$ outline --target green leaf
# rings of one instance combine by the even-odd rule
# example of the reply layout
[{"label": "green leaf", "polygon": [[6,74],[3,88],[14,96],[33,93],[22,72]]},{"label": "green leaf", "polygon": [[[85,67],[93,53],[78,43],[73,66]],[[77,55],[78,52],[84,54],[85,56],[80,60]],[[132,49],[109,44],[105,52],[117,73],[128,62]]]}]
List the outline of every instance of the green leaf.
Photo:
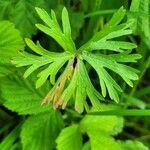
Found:
[{"label": "green leaf", "polygon": [[[33,50],[34,51],[39,54],[39,53],[43,56],[37,56],[29,53],[23,52],[25,53],[20,53],[20,56],[18,57],[14,57],[12,61],[12,63],[16,65],[18,67],[27,66],[31,66],[25,71],[24,76],[24,78],[26,78],[32,73],[39,68],[46,65],[49,65],[49,67],[42,71],[38,75],[39,78],[36,84],[37,89],[38,88],[44,84],[47,79],[49,75],[52,75],[51,83],[55,84],[54,83],[55,81],[55,77],[57,73],[60,69],[71,56],[70,54],[66,53],[59,53],[47,52],[38,45],[34,45],[30,40],[26,40],[28,44]],[[61,61],[60,59],[61,57]]]},{"label": "green leaf", "polygon": [[105,50],[110,50],[118,52],[123,52],[123,50],[127,50],[136,48],[136,45],[132,43],[119,41],[104,41],[104,42],[100,40],[101,41],[91,43],[90,50],[94,50],[92,49],[96,50],[101,49],[99,50],[107,49]]},{"label": "green leaf", "polygon": [[[138,78],[137,74],[135,73],[138,72],[134,69],[128,66],[121,64],[117,62],[117,58],[116,60],[112,57],[110,57],[106,55],[98,54],[100,55],[95,55],[91,53],[88,53],[84,52],[82,56],[96,71],[99,77],[100,83],[101,88],[103,96],[105,97],[106,95],[106,88],[107,88],[110,98],[115,100],[117,103],[119,100],[118,93],[116,92],[122,92],[121,88],[120,87],[116,82],[109,74],[105,68],[109,69],[115,72],[121,76],[125,81],[125,82],[131,86],[133,86],[131,80],[137,80]],[[132,58],[131,62],[132,61],[133,63],[133,60],[139,58],[138,57]],[[120,54],[120,58],[122,55],[123,54]],[[125,61],[130,61],[129,59]],[[113,55],[109,55],[112,56],[113,56]],[[115,56],[116,58],[116,55],[114,55]],[[127,73],[128,71],[128,75]],[[119,57],[119,54],[118,55]]]},{"label": "green leaf", "polygon": [[1,59],[0,62],[3,63],[9,63],[12,58],[13,57],[17,55],[18,55],[18,51],[19,51],[23,50],[24,46],[24,43],[20,35],[19,31],[14,28],[14,24],[9,22],[10,21],[0,21],[0,30],[1,28],[0,33],[0,55]]},{"label": "green leaf", "polygon": [[16,127],[14,127],[16,128],[12,130],[3,140],[0,144],[0,149],[3,150],[10,150],[10,149],[16,140],[19,136],[20,130],[20,124]]},{"label": "green leaf", "polygon": [[49,65],[49,67],[42,71],[38,74],[38,78],[39,78],[36,83],[36,88],[38,88],[45,83],[49,75],[50,75],[50,81],[53,85],[55,82],[55,77],[58,72],[63,65],[65,64],[66,60],[66,59],[61,58],[61,60],[58,60]]},{"label": "green leaf", "polygon": [[69,19],[68,12],[66,8],[64,7],[62,11],[62,23],[64,35],[65,33],[67,37],[68,36],[70,39],[71,37],[71,29]]},{"label": "green leaf", "polygon": [[[39,29],[50,36],[57,41],[58,44],[63,48],[65,52],[61,53],[50,52],[45,50],[39,43],[35,44],[30,40],[26,39],[27,44],[37,55],[30,53],[21,53],[20,58],[18,57],[14,58],[14,63],[18,67],[25,66],[29,66],[24,75],[25,78],[30,75],[34,70],[39,70],[38,79],[36,83],[37,88],[43,85],[50,75],[50,81],[53,86],[49,92],[44,99],[42,103],[43,104],[53,101],[53,106],[56,110],[56,108],[61,105],[64,110],[67,104],[72,98],[75,102],[75,110],[81,113],[84,109],[89,110],[88,104],[86,100],[87,96],[90,100],[90,103],[98,110],[100,110],[100,100],[103,101],[108,91],[110,98],[119,103],[119,94],[122,90],[118,83],[112,77],[109,73],[109,69],[116,73],[112,75],[118,74],[128,85],[133,86],[132,80],[133,81],[138,79],[137,70],[133,68],[122,63],[131,62],[136,62],[141,56],[137,54],[130,54],[132,49],[137,47],[135,44],[129,42],[119,41],[115,41],[114,39],[121,36],[130,34],[133,32],[129,29],[132,23],[128,22],[120,24],[120,23],[125,15],[125,10],[122,6],[113,16],[111,20],[107,23],[101,31],[96,33],[88,42],[83,45],[76,51],[74,43],[71,37],[71,31],[68,12],[65,7],[62,11],[62,25],[63,31],[58,23],[55,12],[51,9],[51,16],[45,10],[40,8],[35,8],[38,14],[45,24],[46,25],[38,24],[36,25]],[[94,86],[88,74],[87,68],[85,67],[84,60],[90,64],[96,71],[99,77],[101,90],[103,97],[99,92]],[[63,66],[67,62],[69,63],[64,70],[57,79],[55,84],[55,77],[59,71]],[[93,50],[106,50],[117,51],[117,54],[111,53],[101,54],[105,51],[93,52]]]},{"label": "green leaf", "polygon": [[128,140],[124,142],[120,141],[119,142],[121,146],[122,150],[149,150],[149,148],[147,147],[142,143],[138,141],[134,141]]},{"label": "green leaf", "polygon": [[35,26],[35,23],[37,23],[39,19],[36,14],[35,7],[41,6],[42,7],[46,7],[46,3],[44,1],[40,0],[33,1],[29,0],[19,0],[15,5],[13,10],[9,10],[11,15],[10,16],[9,18],[16,26],[21,32],[24,37],[30,37],[34,34],[36,34],[37,30]]},{"label": "green leaf", "polygon": [[[80,123],[80,125],[81,129],[87,132],[93,132],[97,133],[97,134],[102,132],[105,133],[112,135],[116,135],[122,131],[123,125],[123,118],[115,116],[98,116],[86,115],[82,120]],[[115,106],[111,106],[103,105],[101,104],[101,112],[112,109]],[[93,112],[97,109],[92,109],[92,112],[91,110],[90,114],[95,113]]]},{"label": "green leaf", "polygon": [[90,142],[86,142],[88,143],[85,143],[82,149],[83,150],[91,150]]},{"label": "green leaf", "polygon": [[45,22],[46,26],[45,25],[37,24],[36,23],[36,27],[56,40],[61,47],[66,51],[73,53],[76,50],[75,45],[71,37],[71,31],[68,15],[68,13],[65,7],[62,11],[62,18],[63,32],[61,29],[57,21],[57,19],[54,11],[52,9],[51,14],[51,16],[49,16],[49,15],[45,10],[40,8],[36,8],[36,10],[41,19]]},{"label": "green leaf", "polygon": [[[133,85],[132,80],[136,80],[138,79],[137,70],[133,68],[118,62],[136,62],[137,58],[138,59],[142,57],[140,55],[130,54],[132,49],[136,48],[136,45],[130,42],[118,41],[110,40],[124,35],[127,35],[132,33],[132,32],[129,28],[131,24],[133,23],[129,22],[122,24],[118,24],[121,22],[125,15],[125,10],[122,6],[113,16],[111,20],[106,24],[102,30],[98,32],[86,43],[79,48],[79,52],[82,52],[81,57],[89,63],[96,71],[99,77],[100,85],[102,94],[105,98],[107,91],[108,91],[110,98],[116,101],[117,102],[119,102],[119,92],[122,92],[122,90],[115,80],[113,79],[109,73],[109,70],[111,70],[122,77],[122,78],[126,83],[132,87],[133,87]],[[119,52],[118,54],[112,54],[108,55],[107,52],[105,55],[100,53],[92,53],[93,50],[109,50]]]},{"label": "green leaf", "polygon": [[121,149],[120,145],[116,142],[114,138],[108,135],[103,133],[103,131],[101,134],[97,134],[97,132],[89,132],[88,134],[90,139],[91,147],[92,150],[102,150],[100,149],[107,150],[111,150],[109,149],[114,150],[121,150]]},{"label": "green leaf", "polygon": [[32,116],[27,119],[23,125],[21,133],[21,140],[23,145],[23,149],[26,150],[42,150],[40,149],[47,150],[51,150],[54,148],[55,144],[55,140],[58,135],[60,131],[63,127],[64,126],[63,121],[59,113],[52,110],[49,112],[47,112]]},{"label": "green leaf", "polygon": [[107,26],[114,26],[120,23],[124,17],[126,13],[126,11],[122,6],[118,11],[114,13],[113,17],[111,19],[107,24]]},{"label": "green leaf", "polygon": [[127,28],[129,28],[131,23],[128,22],[128,26],[127,24],[124,24],[118,25],[122,20],[125,15],[125,10],[122,6],[113,16],[110,21],[106,24],[102,30],[98,32],[86,43],[79,48],[79,51],[83,51],[85,50],[89,51],[96,50],[107,49],[109,50],[121,52],[121,49],[132,49],[136,47],[136,45],[128,42],[114,41],[108,41],[108,39],[110,39],[118,37],[125,35],[131,34],[133,32]]},{"label": "green leaf", "polygon": [[8,75],[12,73],[15,69],[15,67],[14,66],[6,65],[0,63],[0,78]]},{"label": "green leaf", "polygon": [[86,101],[85,101],[87,96],[88,96],[91,102],[92,106],[96,107],[99,111],[100,106],[99,108],[100,104],[99,101],[102,100],[103,100],[103,98],[100,94],[94,87],[92,84],[87,72],[87,71],[84,64],[82,60],[78,60],[77,68],[78,70],[77,84],[76,88],[76,92],[75,107],[76,111],[81,112],[82,112],[84,107],[85,107],[87,111],[88,109],[87,105],[88,106]]},{"label": "green leaf", "polygon": [[149,48],[150,32],[150,19],[149,15],[150,9],[150,1],[148,0],[132,0],[132,2],[130,8],[130,13],[128,14],[128,18],[129,22],[131,20],[134,22],[132,26],[131,27],[135,34],[140,34],[142,38]]},{"label": "green leaf", "polygon": [[82,139],[81,134],[79,130],[79,126],[77,125],[72,125],[72,126],[65,128],[62,130],[56,141],[57,145],[57,149],[60,150],[70,150],[70,147],[73,150],[81,150],[82,148]]},{"label": "green leaf", "polygon": [[42,55],[46,52],[42,47],[41,48],[38,42],[37,45],[33,43],[33,41],[27,38],[26,37],[25,41],[28,46],[28,48],[29,46],[31,50],[32,48],[32,52],[33,51],[37,54]]},{"label": "green leaf", "polygon": [[132,29],[134,29],[134,31],[141,32],[143,32],[146,37],[149,37],[150,30],[149,23],[150,20],[149,17],[146,16],[149,14],[150,7],[149,6],[150,3],[149,0],[133,0],[130,7],[130,12],[128,16],[129,18],[129,20],[134,20],[134,25],[133,23]]},{"label": "green leaf", "polygon": [[53,108],[52,107],[47,105],[48,106],[41,106],[41,104],[40,104],[45,95],[47,90],[49,89],[45,88],[50,86],[46,86],[41,89],[37,90],[34,87],[34,85],[35,77],[30,78],[30,80],[25,80],[21,77],[22,75],[22,74],[15,77],[14,78],[12,74],[11,76],[12,76],[11,78],[7,77],[3,78],[0,79],[1,85],[0,84],[1,98],[2,98],[4,102],[4,106],[11,110],[19,113],[20,114],[35,114],[46,111],[47,111]]},{"label": "green leaf", "polygon": [[10,15],[10,11],[11,11],[13,6],[14,6],[12,1],[10,0],[1,0],[0,3],[0,12],[1,10],[0,16],[0,20],[1,20],[5,19],[3,18],[8,19]]}]

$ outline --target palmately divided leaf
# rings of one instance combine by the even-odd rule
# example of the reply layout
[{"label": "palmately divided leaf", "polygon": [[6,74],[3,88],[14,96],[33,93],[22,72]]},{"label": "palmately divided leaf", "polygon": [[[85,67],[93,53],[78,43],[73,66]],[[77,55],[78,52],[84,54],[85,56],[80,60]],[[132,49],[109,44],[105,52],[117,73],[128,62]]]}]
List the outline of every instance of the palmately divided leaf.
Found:
[{"label": "palmately divided leaf", "polygon": [[63,129],[58,137],[56,141],[57,145],[57,149],[60,150],[70,150],[70,147],[73,150],[81,150],[82,148],[82,137],[80,132],[79,127],[78,125],[74,125],[70,126],[66,128]]},{"label": "palmately divided leaf", "polygon": [[[29,66],[24,75],[25,78],[30,75],[34,71],[38,69],[39,71],[38,75],[38,79],[36,83],[37,88],[43,85],[50,75],[50,81],[53,86],[41,103],[44,104],[53,101],[53,107],[56,109],[59,105],[64,109],[69,101],[71,100],[75,101],[75,110],[79,112],[83,112],[84,108],[88,111],[89,107],[86,99],[89,98],[90,102],[95,108],[100,109],[100,100],[104,100],[108,90],[110,98],[119,103],[119,92],[122,92],[122,89],[109,73],[110,70],[120,76],[128,85],[133,86],[132,80],[137,80],[138,78],[137,73],[139,72],[137,70],[122,63],[131,62],[136,62],[141,56],[137,54],[130,54],[133,48],[137,48],[135,44],[128,42],[115,40],[115,38],[122,36],[131,34],[130,26],[133,22],[129,22],[120,24],[120,23],[125,15],[125,10],[122,6],[113,16],[111,20],[106,24],[102,30],[98,32],[86,43],[77,50],[71,37],[71,29],[69,20],[69,16],[66,8],[63,8],[62,13],[62,30],[58,22],[54,11],[52,9],[50,17],[45,10],[40,8],[36,8],[36,10],[42,20],[44,21],[45,25],[39,24],[36,25],[39,29],[50,36],[55,39],[64,50],[66,52],[58,53],[54,52],[50,52],[44,49],[40,44],[41,43],[34,44],[31,40],[27,39],[26,40],[27,45],[31,48],[34,53],[26,53],[28,52],[21,53],[20,57],[16,57],[13,61],[17,67],[25,66]],[[96,71],[99,77],[100,85],[103,97],[99,92],[94,86],[88,74],[87,68],[84,63],[84,60],[93,67]],[[68,61],[68,64],[62,72],[55,82],[55,77],[59,71]],[[105,54],[102,54],[103,50],[109,50],[112,51]]]},{"label": "palmately divided leaf", "polygon": [[[82,53],[82,58],[86,60],[96,71],[99,77],[99,78],[102,94],[105,98],[106,94],[106,90],[107,88],[110,98],[118,102],[119,100],[118,92],[121,92],[122,90],[118,84],[116,82],[111,76],[109,73],[109,69],[116,73],[123,78],[123,79],[128,85],[133,86],[132,80],[137,80],[138,78],[137,74],[138,72],[137,70],[133,68],[118,62],[137,62],[135,61],[141,57],[141,56],[137,54],[130,54],[132,49],[136,48],[136,45],[130,42],[118,41],[111,40],[111,39],[125,35],[131,34],[133,32],[128,28],[130,27],[131,23],[128,22],[130,25],[123,23],[125,24],[119,24],[124,16],[125,14],[125,10],[121,7],[113,16],[111,20],[106,24],[102,30],[94,35],[89,41],[79,48],[79,51],[83,52]],[[114,54],[106,55],[98,53],[91,52],[96,50],[109,50],[113,51],[118,52],[118,54]]]}]

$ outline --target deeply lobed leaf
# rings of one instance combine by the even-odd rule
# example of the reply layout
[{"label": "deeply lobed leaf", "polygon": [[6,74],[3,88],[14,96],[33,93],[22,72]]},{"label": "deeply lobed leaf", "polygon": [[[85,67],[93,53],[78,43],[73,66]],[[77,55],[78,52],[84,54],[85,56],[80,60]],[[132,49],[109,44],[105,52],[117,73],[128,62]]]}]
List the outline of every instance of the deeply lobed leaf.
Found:
[{"label": "deeply lobed leaf", "polygon": [[[102,97],[106,97],[108,91],[110,98],[119,103],[119,93],[123,91],[116,81],[109,73],[110,70],[120,76],[128,85],[133,86],[132,80],[133,81],[138,79],[137,72],[139,71],[122,63],[131,62],[136,62],[141,56],[137,54],[130,54],[133,48],[137,48],[135,44],[129,42],[119,41],[115,40],[115,38],[122,36],[131,34],[133,32],[130,29],[131,22],[124,23],[120,24],[125,15],[125,10],[122,6],[113,16],[111,20],[106,24],[102,30],[98,32],[86,43],[82,46],[76,51],[74,43],[71,37],[71,29],[67,10],[65,7],[62,11],[62,23],[63,31],[57,21],[56,16],[54,11],[52,11],[50,16],[44,9],[36,8],[36,10],[42,20],[44,21],[45,25],[37,24],[37,26],[40,30],[49,35],[53,38],[61,45],[65,52],[62,53],[50,52],[44,49],[39,43],[35,44],[30,40],[26,38],[26,43],[32,50],[37,55],[30,53],[21,53],[20,57],[15,58],[13,62],[19,67],[22,66],[31,66],[25,71],[24,77],[28,76],[34,71],[38,69],[40,71],[38,75],[38,79],[36,83],[37,88],[43,85],[50,75],[50,81],[53,86],[42,102],[44,104],[53,101],[53,106],[55,109],[61,105],[64,110],[68,102],[72,99],[75,101],[75,109],[79,112],[83,112],[84,108],[88,111],[89,109],[86,99],[89,98],[91,104],[98,109],[100,109],[100,105],[99,101],[105,99]],[[94,86],[88,74],[87,70],[85,66],[84,60],[90,64],[97,73],[99,77],[100,84],[102,96],[99,92]],[[55,82],[55,78],[59,71],[68,61],[68,63],[64,70]],[[103,50],[108,50],[113,51],[102,55]],[[115,50],[116,54],[113,53]]]}]

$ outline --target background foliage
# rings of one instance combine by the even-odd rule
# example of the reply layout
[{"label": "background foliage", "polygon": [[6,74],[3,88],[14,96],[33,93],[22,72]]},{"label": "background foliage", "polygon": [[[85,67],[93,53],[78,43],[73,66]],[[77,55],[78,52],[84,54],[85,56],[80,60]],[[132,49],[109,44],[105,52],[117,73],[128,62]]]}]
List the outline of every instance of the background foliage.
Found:
[{"label": "background foliage", "polygon": [[[54,149],[63,150],[126,150],[148,150],[150,146],[150,124],[149,117],[124,117],[118,116],[88,115],[87,112],[114,110],[129,109],[137,108],[141,110],[149,108],[150,88],[150,73],[149,69],[150,65],[150,0],[113,0],[108,2],[108,0],[15,0],[0,0],[0,150],[50,150]],[[60,109],[54,110],[51,103],[41,106],[42,100],[53,87],[56,79],[63,74],[67,59],[72,61],[72,55],[67,52],[75,50],[75,45],[82,53],[80,64],[80,71],[78,75],[73,67],[73,80],[67,80],[66,85],[71,85],[64,93],[65,99],[70,100],[64,110]],[[47,26],[43,24],[43,20],[47,22],[48,18],[44,20],[42,15],[43,11],[39,8],[46,10],[48,14],[53,16],[49,29],[53,29],[49,36],[41,31],[48,32]],[[76,92],[78,95],[76,100],[73,92],[74,90],[75,81],[79,81]],[[55,21],[55,14],[60,25],[62,24],[59,29]],[[71,27],[67,21],[67,11],[68,11]],[[98,52],[90,52],[96,49],[102,50]],[[125,80],[123,81],[118,75],[119,74]],[[84,90],[84,85],[87,89],[86,93]],[[86,101],[78,101],[81,99],[86,99]],[[33,65],[33,67],[26,67],[29,65]],[[108,89],[108,93],[106,96],[106,89]],[[140,78],[137,80],[137,73]],[[52,8],[55,12],[50,12]],[[81,80],[83,74],[85,78]],[[131,80],[136,80],[132,84]],[[67,10],[63,9],[65,5]],[[111,18],[115,12],[114,18]],[[126,67],[123,65],[126,61]],[[51,66],[47,65],[51,62]],[[127,85],[134,86],[132,88]],[[62,16],[62,9],[64,15]]]}]

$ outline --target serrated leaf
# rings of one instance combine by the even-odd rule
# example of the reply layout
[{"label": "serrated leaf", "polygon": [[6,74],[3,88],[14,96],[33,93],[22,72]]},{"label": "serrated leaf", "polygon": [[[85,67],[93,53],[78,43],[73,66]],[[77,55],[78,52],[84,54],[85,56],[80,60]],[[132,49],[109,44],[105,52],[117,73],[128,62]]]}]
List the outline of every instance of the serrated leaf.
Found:
[{"label": "serrated leaf", "polygon": [[32,116],[27,119],[23,125],[21,133],[21,140],[23,145],[23,149],[26,150],[42,150],[40,149],[47,150],[51,150],[54,148],[55,144],[55,140],[58,135],[60,131],[63,127],[64,126],[63,121],[59,113],[52,110],[49,112],[47,112]]},{"label": "serrated leaf", "polygon": [[34,8],[35,6],[39,7],[38,6],[46,7],[46,3],[44,1],[38,0],[34,1],[26,0],[20,0],[16,2],[14,8],[12,10],[8,10],[10,11],[9,13],[11,14],[9,18],[16,26],[21,32],[24,37],[30,37],[37,32],[37,30],[35,26],[35,23],[37,23],[39,19],[36,14],[36,12]]},{"label": "serrated leaf", "polygon": [[150,9],[150,1],[148,0],[133,0],[130,7],[130,13],[128,15],[128,20],[130,21],[132,20],[134,22],[132,26],[131,27],[135,34],[140,34],[140,35],[143,40],[147,45],[149,48],[150,32],[150,19],[149,15]]},{"label": "serrated leaf", "polygon": [[14,6],[14,5],[11,0],[1,0],[0,3],[0,9],[1,11],[0,16],[0,20],[1,20],[5,19],[3,18],[8,19],[10,14],[10,10],[12,10],[12,6]]},{"label": "serrated leaf", "polygon": [[18,55],[18,51],[20,50],[20,51],[24,49],[24,43],[20,35],[19,31],[14,28],[14,24],[8,21],[0,21],[0,29],[1,27],[0,34],[0,51],[1,63],[6,63],[8,64],[12,58],[13,57],[17,55]]},{"label": "serrated leaf", "polygon": [[70,150],[70,147],[73,150],[81,150],[82,148],[82,140],[81,133],[80,133],[78,125],[72,125],[72,126],[65,128],[62,130],[56,141],[57,145],[57,149],[60,150]]},{"label": "serrated leaf", "polygon": [[142,143],[138,141],[134,141],[128,140],[124,142],[120,141],[119,142],[120,146],[121,144],[121,149],[124,150],[149,150],[149,148],[147,147]]},{"label": "serrated leaf", "polygon": [[[41,101],[46,93],[45,92],[48,90],[43,87],[44,93],[44,95],[43,92],[41,94],[41,90],[43,89],[37,90],[34,87],[35,76],[33,79],[31,77],[30,80],[24,80],[19,74],[18,78],[13,77],[11,78],[7,77],[3,78],[2,77],[0,81],[1,83],[0,88],[1,94],[1,98],[2,96],[4,106],[11,110],[20,114],[36,114],[42,112],[47,111],[51,109],[51,106],[41,106]],[[19,78],[21,79],[18,79]]]},{"label": "serrated leaf", "polygon": [[106,134],[106,135],[102,132],[101,134],[97,134],[97,132],[89,132],[88,134],[90,138],[91,148],[91,150],[102,150],[100,149],[107,150],[111,150],[109,149],[114,150],[122,150],[120,146],[115,140],[113,137],[109,136]]},{"label": "serrated leaf", "polygon": [[0,63],[0,78],[6,76],[10,74],[15,70],[14,66],[6,65]]},{"label": "serrated leaf", "polygon": [[[82,120],[80,123],[80,125],[81,129],[85,131],[86,132],[93,132],[97,133],[97,134],[102,132],[110,135],[116,135],[122,131],[123,125],[123,118],[115,116],[94,116],[86,115]],[[103,105],[101,103],[100,109],[101,107],[101,111],[104,110],[111,110],[114,106],[109,105],[111,106]],[[93,108],[91,111],[97,110]]]}]

